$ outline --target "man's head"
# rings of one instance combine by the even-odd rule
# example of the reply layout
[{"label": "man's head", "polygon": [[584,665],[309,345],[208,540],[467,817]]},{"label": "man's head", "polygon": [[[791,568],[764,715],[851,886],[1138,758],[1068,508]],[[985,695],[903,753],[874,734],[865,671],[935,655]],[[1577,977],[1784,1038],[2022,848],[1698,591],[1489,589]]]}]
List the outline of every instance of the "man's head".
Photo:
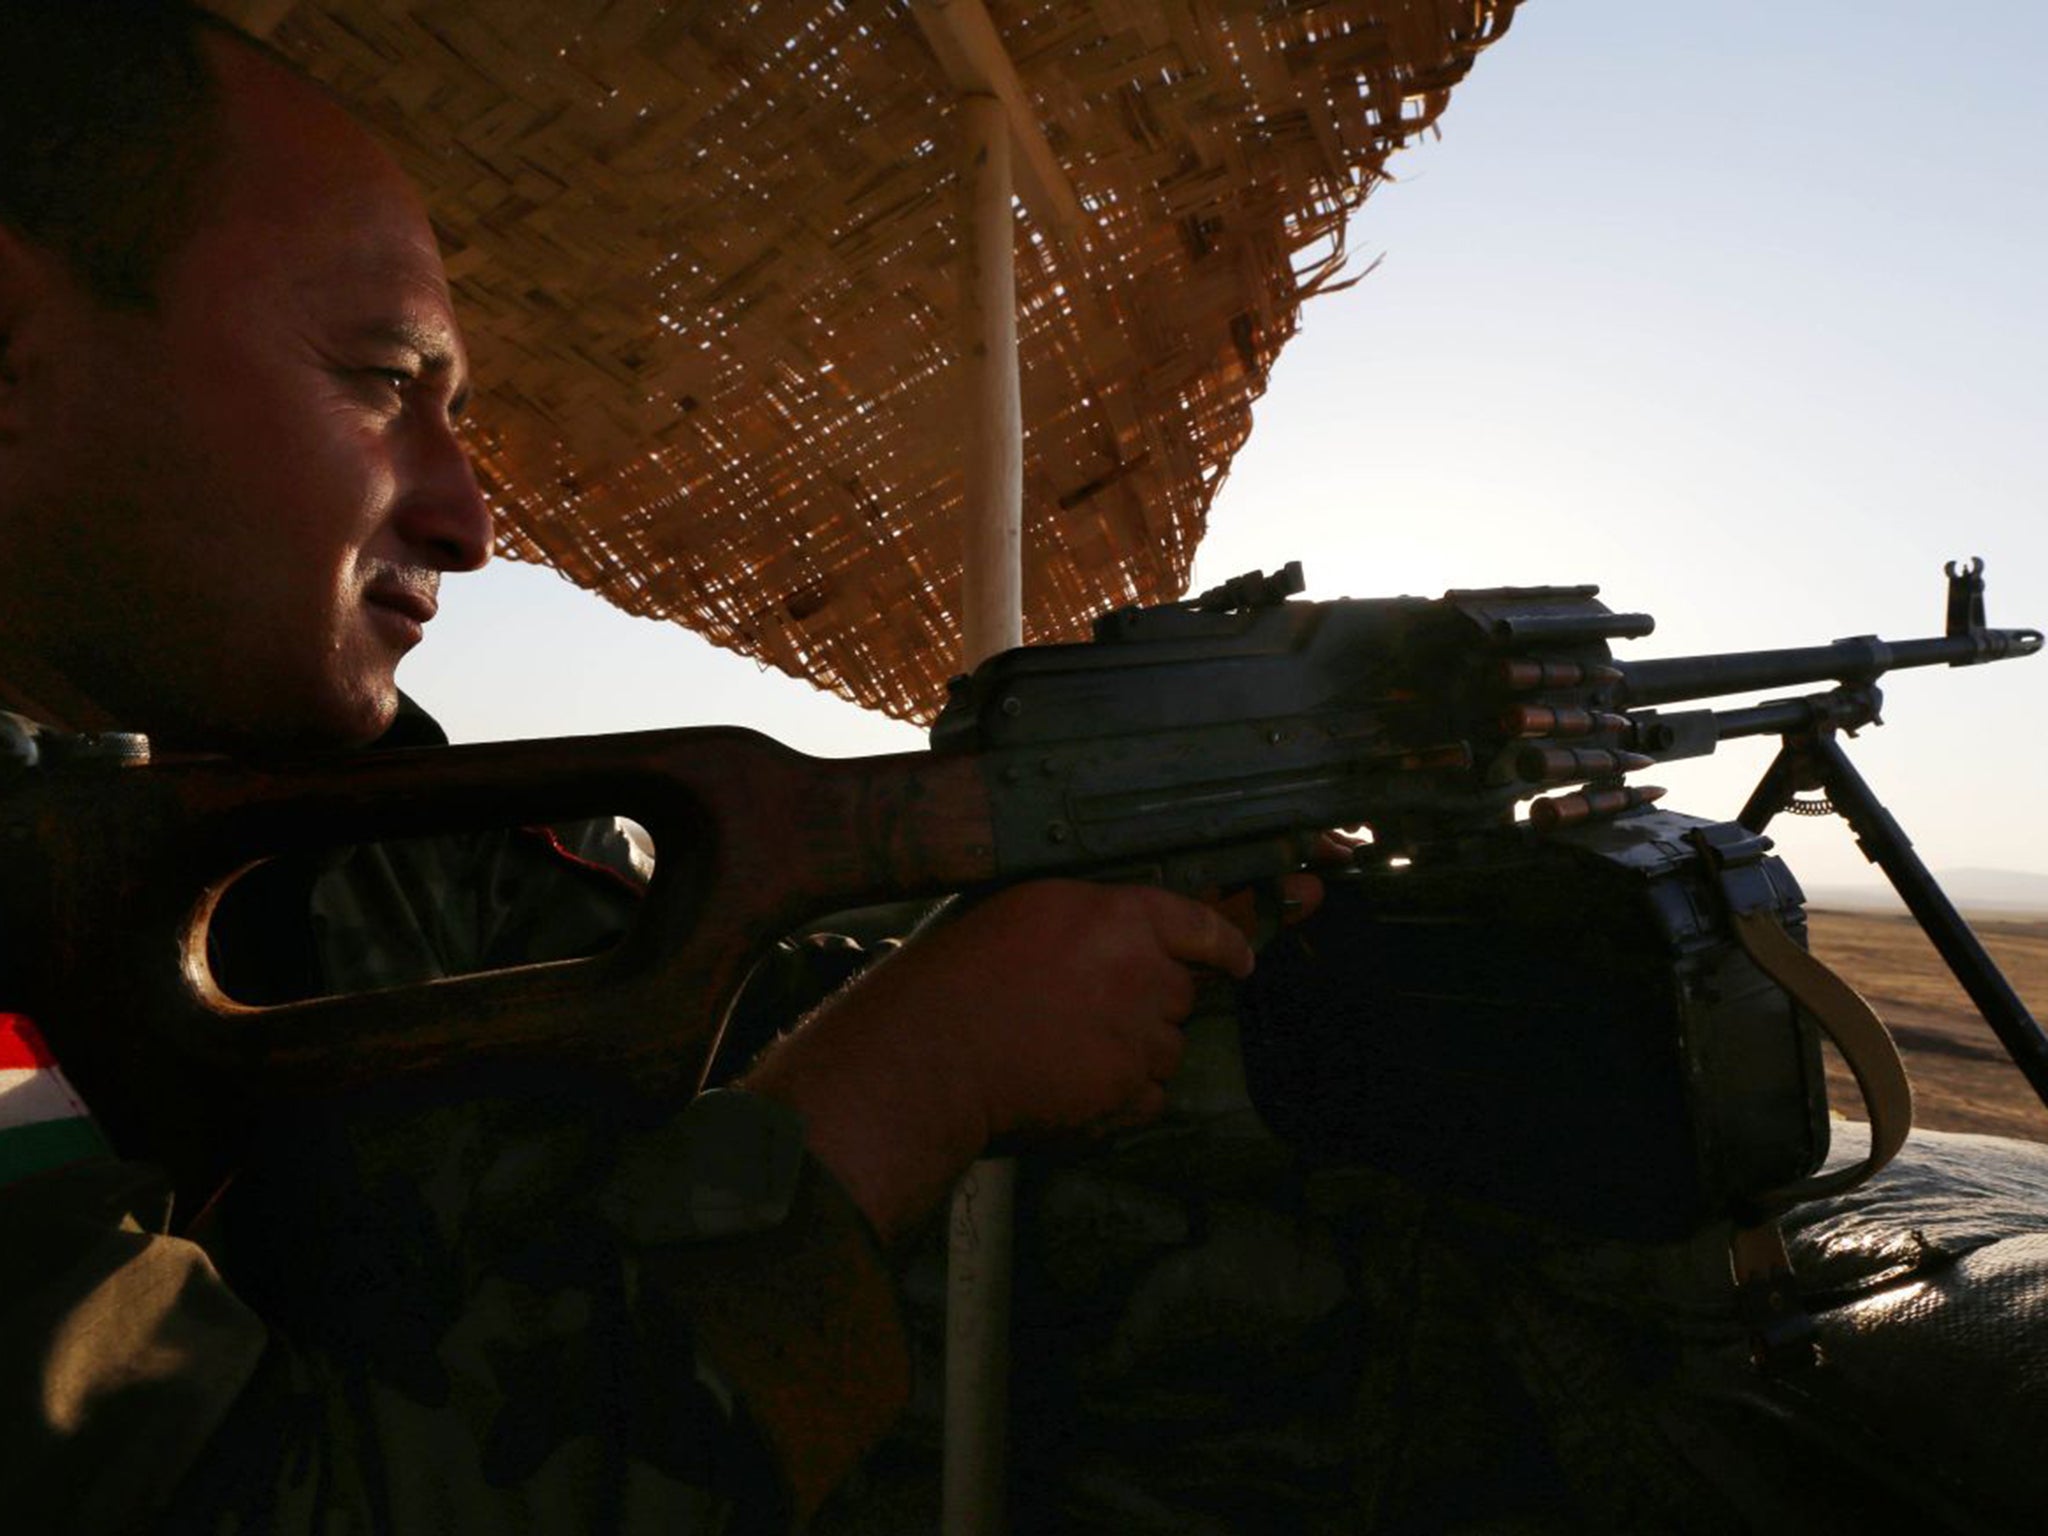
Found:
[{"label": "man's head", "polygon": [[[86,71],[87,83],[42,91],[73,116],[12,141],[57,163],[0,175],[0,678],[84,725],[145,729],[174,744],[313,744],[364,740],[381,730],[395,706],[394,668],[432,614],[439,572],[475,568],[487,557],[490,523],[451,423],[467,389],[467,367],[432,232],[412,190],[381,148],[316,88],[234,35],[169,5],[11,0],[0,33],[10,72],[37,70],[25,46],[45,46],[40,72]],[[67,17],[72,29],[127,37],[98,57],[13,14]],[[94,106],[141,81],[149,88],[104,110]],[[103,61],[119,78],[90,80]]]}]

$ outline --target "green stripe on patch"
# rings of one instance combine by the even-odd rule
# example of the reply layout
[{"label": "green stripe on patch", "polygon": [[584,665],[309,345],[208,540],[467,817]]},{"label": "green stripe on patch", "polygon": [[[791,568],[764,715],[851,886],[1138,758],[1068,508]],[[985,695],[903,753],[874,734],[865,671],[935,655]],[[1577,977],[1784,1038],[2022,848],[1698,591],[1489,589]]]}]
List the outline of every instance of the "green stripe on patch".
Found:
[{"label": "green stripe on patch", "polygon": [[110,1148],[96,1126],[90,1119],[76,1118],[42,1122],[0,1132],[0,1183],[8,1183],[76,1161],[110,1156]]}]

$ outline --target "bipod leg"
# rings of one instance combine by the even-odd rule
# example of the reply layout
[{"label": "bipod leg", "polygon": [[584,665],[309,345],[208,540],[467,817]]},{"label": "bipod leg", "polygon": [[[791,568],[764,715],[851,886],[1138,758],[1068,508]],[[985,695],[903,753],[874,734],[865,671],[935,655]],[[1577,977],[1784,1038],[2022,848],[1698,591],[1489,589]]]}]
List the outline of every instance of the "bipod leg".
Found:
[{"label": "bipod leg", "polygon": [[[2044,1104],[2048,1104],[2048,1038],[1916,853],[1903,830],[1880,802],[1830,733],[1818,733],[1801,744],[1835,808],[1848,822],[1864,852],[1884,873]],[[1747,809],[1742,822],[1749,825]]]},{"label": "bipod leg", "polygon": [[1782,738],[1780,749],[1736,819],[1738,823],[1753,834],[1760,834],[1800,789],[1812,787],[1810,766],[1802,745],[1789,736]]}]

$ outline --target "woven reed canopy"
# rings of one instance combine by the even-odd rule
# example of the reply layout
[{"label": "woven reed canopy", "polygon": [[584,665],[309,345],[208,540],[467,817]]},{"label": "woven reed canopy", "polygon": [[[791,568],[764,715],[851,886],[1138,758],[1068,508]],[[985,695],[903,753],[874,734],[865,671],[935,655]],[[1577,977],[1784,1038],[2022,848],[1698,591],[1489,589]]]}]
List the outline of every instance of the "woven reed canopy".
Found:
[{"label": "woven reed canopy", "polygon": [[471,434],[506,556],[545,563],[632,613],[662,617],[889,714],[928,719],[959,656],[962,468],[958,105],[964,68],[1003,102],[1017,162],[1016,275],[1024,430],[1023,591],[1028,640],[1072,638],[1105,607],[1180,594],[1211,503],[1302,303],[1345,271],[1345,224],[1397,146],[1433,125],[1479,50],[1504,30],[1517,0],[1049,0],[801,0],[218,0],[221,11],[267,35],[385,135],[423,186],[443,239],[480,386]]}]

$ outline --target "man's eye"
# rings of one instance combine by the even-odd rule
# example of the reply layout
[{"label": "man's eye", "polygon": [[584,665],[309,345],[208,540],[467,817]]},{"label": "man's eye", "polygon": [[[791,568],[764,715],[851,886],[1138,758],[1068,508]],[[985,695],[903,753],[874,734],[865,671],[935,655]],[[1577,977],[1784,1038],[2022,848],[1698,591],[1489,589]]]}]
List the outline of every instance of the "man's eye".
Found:
[{"label": "man's eye", "polygon": [[417,382],[417,376],[403,367],[371,366],[357,369],[355,373],[367,397],[380,404],[395,408],[403,404]]}]

